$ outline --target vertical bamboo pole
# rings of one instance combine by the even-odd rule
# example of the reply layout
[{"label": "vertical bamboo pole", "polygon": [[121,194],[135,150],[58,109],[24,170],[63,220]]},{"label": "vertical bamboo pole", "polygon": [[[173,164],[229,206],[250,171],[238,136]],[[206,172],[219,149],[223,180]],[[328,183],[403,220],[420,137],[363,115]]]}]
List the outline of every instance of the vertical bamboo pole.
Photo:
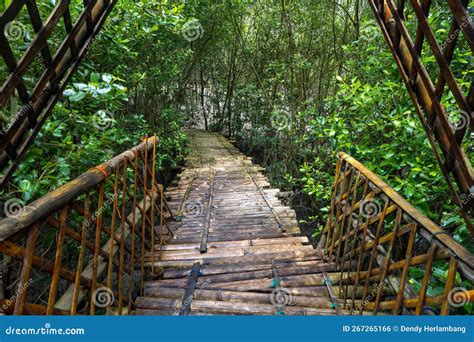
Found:
[{"label": "vertical bamboo pole", "polygon": [[360,278],[360,276],[362,265],[362,258],[364,254],[365,251],[366,239],[370,218],[366,218],[366,219],[363,225],[363,231],[361,239],[361,244],[359,248],[359,252],[357,264],[357,269],[355,281],[353,287],[354,285],[354,290],[352,294],[351,313],[352,314],[353,312],[355,301],[356,290],[358,286]]},{"label": "vertical bamboo pole", "polygon": [[[349,261],[352,262],[352,260],[354,256],[354,251],[358,246],[358,237],[360,229],[361,222],[357,222],[357,224],[355,228],[354,237],[352,245],[350,249]],[[344,292],[343,296],[344,300],[344,307],[346,306],[347,302],[349,282],[346,282],[345,286],[344,287]],[[364,188],[360,203],[362,203],[363,199],[366,197],[368,189],[368,179],[365,179],[364,184]],[[351,264],[347,271],[347,275],[346,278],[348,278],[352,269]],[[344,274],[341,274],[341,280],[343,279],[342,275]],[[341,284],[341,288],[342,290],[342,286]],[[355,196],[353,197],[356,197],[356,193]]]},{"label": "vertical bamboo pole", "polygon": [[449,297],[453,288],[455,280],[457,269],[457,265],[458,263],[455,257],[451,257],[449,265],[445,288],[442,301],[440,314],[443,315],[449,315],[450,305],[449,301]]},{"label": "vertical bamboo pole", "polygon": [[[341,255],[341,250],[346,229],[345,228],[346,224],[347,212],[346,214],[347,206],[346,204],[343,208],[342,213],[342,221],[340,225],[339,232],[338,247],[337,245],[336,259],[335,261],[336,265],[339,264],[339,259]],[[351,189],[353,178],[354,171],[351,169],[349,180],[344,186],[347,196],[346,203],[348,203],[349,199],[349,195],[351,191]],[[342,197],[340,200],[340,204],[342,207]],[[337,217],[336,220],[336,224],[338,220],[338,218]],[[349,213],[352,214],[352,211]],[[350,230],[350,227],[347,229]],[[352,210],[352,206],[351,209],[349,210]]]},{"label": "vertical bamboo pole", "polygon": [[[93,260],[93,271],[91,289],[91,300],[90,315],[95,315],[95,306],[94,299],[95,301],[94,295],[97,285],[98,261],[98,257],[99,253],[102,227],[102,215],[104,198],[104,194],[105,182],[101,182],[99,189],[98,208],[96,222],[95,242]],[[111,243],[113,243],[113,239],[112,237]]]},{"label": "vertical bamboo pole", "polygon": [[61,210],[60,219],[60,229],[58,235],[56,247],[56,252],[54,264],[54,269],[50,286],[50,292],[47,306],[46,315],[52,315],[54,312],[54,305],[56,300],[56,296],[59,279],[59,275],[61,266],[62,256],[62,252],[64,243],[66,227],[66,223],[68,212],[68,207],[66,206]]},{"label": "vertical bamboo pole", "polygon": [[118,204],[118,188],[120,175],[119,168],[118,164],[115,169],[115,176],[113,194],[113,199],[111,221],[110,235],[111,241],[109,248],[108,270],[107,273],[107,287],[111,290],[113,290],[113,258],[114,260],[113,253],[114,246],[116,243],[115,239],[116,235],[115,231],[116,219],[116,215]]},{"label": "vertical bamboo pole", "polygon": [[[401,208],[398,208],[395,220],[395,225],[392,231],[393,236],[390,242],[389,247],[385,255],[385,259],[379,284],[377,287],[376,299],[375,300],[374,310],[373,312],[376,316],[378,312],[378,306],[380,302],[382,293],[385,286],[385,279],[388,273],[392,257],[392,253],[395,242],[397,238],[400,227],[403,212]],[[370,272],[368,275],[370,279]]]},{"label": "vertical bamboo pole", "polygon": [[[151,199],[150,213],[151,223],[150,221],[151,231],[151,245],[150,243],[152,263],[151,270],[152,274],[154,274],[155,264],[155,255],[154,251],[155,247],[155,210],[154,212],[155,206],[155,174],[156,168],[155,170],[156,156],[156,140],[153,141],[152,160],[151,188],[151,192],[150,201]],[[147,167],[148,170],[148,164]],[[160,230],[161,232],[161,227]]]},{"label": "vertical bamboo pole", "polygon": [[416,315],[421,315],[426,298],[426,293],[428,288],[428,284],[430,279],[431,271],[437,247],[433,242],[428,253],[428,257],[425,266],[425,273],[422,281],[420,290],[416,307],[415,312]]},{"label": "vertical bamboo pole", "polygon": [[127,177],[128,159],[125,159],[123,166],[122,185],[122,189],[121,218],[121,222],[120,242],[119,263],[118,284],[119,292],[118,309],[119,315],[122,315],[123,299],[123,277],[124,269],[125,247],[125,229],[126,207],[126,193],[128,192],[127,185]]},{"label": "vertical bamboo pole", "polygon": [[30,278],[31,270],[38,233],[39,233],[37,224],[34,224],[31,229],[29,233],[26,246],[25,253],[23,260],[22,268],[18,285],[18,288],[25,289],[19,292],[15,302],[14,311],[14,315],[22,315],[24,311],[25,305],[26,300],[27,288],[26,284],[30,282]]},{"label": "vertical bamboo pole", "polygon": [[87,229],[90,225],[91,222],[90,217],[90,194],[87,192],[84,204],[84,218],[82,228],[81,238],[80,251],[77,265],[76,269],[75,286],[74,284],[73,300],[71,306],[71,315],[75,315],[77,311],[79,293],[80,291],[80,279],[83,267],[86,245],[87,233]]},{"label": "vertical bamboo pole", "polygon": [[163,239],[163,227],[164,217],[163,213],[164,207],[164,194],[163,189],[161,189],[160,194],[161,194],[160,199],[160,258],[162,257]]},{"label": "vertical bamboo pole", "polygon": [[134,172],[133,189],[133,204],[132,215],[131,238],[131,258],[130,269],[129,292],[129,296],[128,311],[130,315],[132,308],[132,299],[134,270],[135,266],[136,266],[135,261],[136,256],[135,255],[135,245],[136,223],[135,224],[136,217],[137,197],[137,189],[138,183],[137,185],[138,161],[138,154],[135,154],[134,166],[133,168]]},{"label": "vertical bamboo pole", "polygon": [[[359,184],[360,176],[360,172],[358,172],[356,178],[352,191],[352,196],[351,205],[350,209],[348,222],[345,237],[344,247],[342,255],[342,260],[340,264],[341,271],[340,275],[339,288],[339,296],[343,295],[343,282],[344,266],[347,259],[348,249],[349,245],[349,241],[353,231],[352,227],[352,223],[353,219],[352,217],[356,201],[357,189]],[[350,269],[351,260],[349,258],[349,265],[348,269]],[[354,239],[357,237],[355,235]],[[341,243],[342,245],[342,240]]]},{"label": "vertical bamboo pole", "polygon": [[[143,197],[142,206],[143,204],[142,211],[142,240],[141,263],[141,268],[140,291],[143,296],[144,274],[144,263],[145,255],[146,223],[146,215],[147,191],[147,162],[148,150],[149,149],[145,148],[143,162]],[[152,260],[152,264],[155,262]],[[145,138],[145,142],[146,140],[148,138]]]},{"label": "vertical bamboo pole", "polygon": [[411,264],[412,256],[412,252],[414,245],[415,238],[416,236],[417,226],[414,222],[412,225],[411,223],[411,228],[406,251],[405,258],[405,262],[400,280],[399,289],[398,289],[396,301],[392,313],[394,315],[398,315],[403,299],[404,292],[409,269]]},{"label": "vertical bamboo pole", "polygon": [[[339,158],[336,164],[336,172],[332,192],[329,217],[326,225],[327,229],[326,236],[322,235],[321,240],[323,243],[324,240],[324,247],[325,251],[327,251],[333,230],[334,229],[333,225],[333,221],[335,201],[337,194],[337,186],[340,175],[340,171],[342,163],[342,159],[340,158]],[[320,247],[322,247],[322,243],[321,244],[320,242]]]},{"label": "vertical bamboo pole", "polygon": [[[370,280],[370,276],[372,272],[373,265],[380,237],[382,229],[384,225],[384,221],[389,204],[390,200],[386,200],[383,210],[380,216],[375,236],[373,243],[372,251],[370,257],[368,268],[368,274],[365,282],[362,299],[363,303],[366,298],[369,284]],[[364,309],[362,305],[359,311],[359,314],[362,315]],[[370,221],[369,217],[367,220]]]},{"label": "vertical bamboo pole", "polygon": [[[352,169],[346,170],[348,163],[343,160],[343,166],[341,166],[343,175],[340,180],[339,187],[340,185],[339,195],[336,199],[337,203],[336,214],[330,248],[329,249],[329,260],[332,261],[333,257],[333,250],[335,242],[339,240],[342,234],[341,230],[345,220],[345,216],[344,216],[340,227],[338,223],[341,212],[342,202],[342,198],[346,193],[347,189],[350,189],[350,185],[347,188],[347,184],[351,184],[352,180]],[[348,179],[347,173],[349,173],[349,181]]]}]

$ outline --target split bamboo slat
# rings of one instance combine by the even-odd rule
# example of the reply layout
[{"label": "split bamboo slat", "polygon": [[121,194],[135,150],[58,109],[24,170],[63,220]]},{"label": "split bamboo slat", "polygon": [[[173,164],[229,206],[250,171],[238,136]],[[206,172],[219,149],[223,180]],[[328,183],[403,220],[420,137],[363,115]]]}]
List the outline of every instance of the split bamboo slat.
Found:
[{"label": "split bamboo slat", "polygon": [[[339,296],[343,301],[343,306],[350,310],[351,314],[366,314],[368,310],[373,314],[438,314],[445,315],[454,312],[464,304],[474,301],[474,254],[459,244],[445,231],[421,213],[378,177],[355,159],[341,152],[336,168],[336,175],[332,191],[330,214],[319,245],[324,246],[327,252],[326,262],[333,263],[340,270],[338,274]],[[434,262],[438,262],[436,267],[447,269],[446,285],[442,294],[435,296],[427,296],[427,290],[434,271]],[[422,279],[409,279],[410,272],[424,272]],[[352,290],[363,287],[360,297]],[[417,281],[420,286],[415,287]]]},{"label": "split bamboo slat", "polygon": [[[460,83],[461,75],[456,75],[451,66],[461,57],[474,53],[474,20],[468,0],[449,0],[436,2],[437,11],[443,15],[443,20],[428,20],[435,3],[431,0],[415,0],[405,1],[383,0],[368,0],[370,5],[398,67],[441,170],[451,191],[454,203],[458,205],[460,213],[463,217],[469,230],[474,238],[474,226],[472,222],[474,211],[474,172],[466,151],[465,139],[471,137],[474,124],[474,82]],[[424,64],[422,60],[423,56],[432,56],[435,61],[436,69]],[[451,95],[454,101],[454,109],[447,110],[444,97]],[[450,21],[450,30],[440,29],[436,24],[445,21]],[[413,36],[408,28],[412,19],[416,24],[416,30]]]}]

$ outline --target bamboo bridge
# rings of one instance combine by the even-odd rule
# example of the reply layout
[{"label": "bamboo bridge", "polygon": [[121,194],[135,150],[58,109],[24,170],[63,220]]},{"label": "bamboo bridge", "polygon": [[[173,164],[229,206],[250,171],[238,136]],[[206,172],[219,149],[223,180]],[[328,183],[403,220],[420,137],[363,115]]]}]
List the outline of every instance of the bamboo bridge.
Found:
[{"label": "bamboo bridge", "polygon": [[[301,232],[295,214],[278,189],[272,189],[260,166],[255,165],[225,138],[215,133],[189,130],[190,153],[175,185],[166,189],[157,177],[156,162],[159,137],[146,137],[139,145],[95,167],[59,188],[25,206],[19,206],[14,198],[7,202],[15,208],[0,223],[0,254],[3,258],[0,287],[0,305],[3,314],[90,315],[207,315],[211,314],[248,315],[454,315],[459,307],[474,300],[474,255],[454,240],[450,234],[426,217],[357,160],[342,152],[338,154],[327,222],[317,244],[313,245]],[[462,143],[473,129],[474,89],[463,92],[450,67],[456,56],[458,36],[464,36],[470,49],[474,52],[474,28],[466,0],[447,0],[447,14],[451,17],[450,40],[442,47],[429,23],[431,1],[368,0],[397,65],[458,211],[473,236],[474,174]],[[13,95],[17,96],[23,107],[0,136],[0,184],[5,189],[115,5],[116,0],[88,0],[76,22],[71,21],[70,1],[58,1],[50,16],[43,22],[38,14],[36,0],[13,0],[0,17],[0,52],[9,75],[0,90],[0,106],[5,107]],[[34,38],[26,50],[14,51],[5,35],[5,30],[25,7],[34,31]],[[462,127],[453,127],[441,99],[444,92],[451,92],[456,107],[467,121]],[[442,292],[432,292],[430,286],[436,265],[447,265],[445,286]],[[67,35],[55,52],[49,42],[54,28],[63,23]],[[420,56],[427,50],[431,51],[438,69],[429,73]],[[416,25],[415,36],[408,30],[405,13],[409,2]],[[30,72],[40,60],[41,76],[32,80]],[[411,272],[423,273],[418,285],[409,280]]]},{"label": "bamboo bridge", "polygon": [[[228,140],[217,134],[193,130],[189,133],[191,153],[175,187],[165,189],[156,181],[154,168],[158,138],[147,138],[138,146],[89,171],[66,185],[27,206],[21,214],[0,221],[0,252],[14,261],[11,266],[19,275],[19,288],[24,289],[12,300],[1,300],[4,312],[14,314],[87,314],[204,315],[209,314],[254,315],[449,314],[453,305],[474,300],[474,292],[458,288],[455,283],[459,276],[472,283],[474,275],[474,255],[457,243],[443,230],[419,212],[369,170],[348,155],[341,153],[337,165],[329,218],[318,246],[311,245],[306,237],[301,235],[295,212],[281,201],[278,189],[272,189],[261,168],[239,152]],[[429,295],[428,287],[434,264],[443,259],[449,264],[446,286],[441,294]],[[423,269],[425,273],[420,289],[416,289],[407,281],[410,269]],[[38,242],[52,232],[56,236],[54,249],[45,251]],[[33,302],[43,293],[46,282],[46,305]],[[75,250],[75,262],[63,258],[66,251],[69,256]],[[32,275],[45,274],[41,281],[31,282]]]}]

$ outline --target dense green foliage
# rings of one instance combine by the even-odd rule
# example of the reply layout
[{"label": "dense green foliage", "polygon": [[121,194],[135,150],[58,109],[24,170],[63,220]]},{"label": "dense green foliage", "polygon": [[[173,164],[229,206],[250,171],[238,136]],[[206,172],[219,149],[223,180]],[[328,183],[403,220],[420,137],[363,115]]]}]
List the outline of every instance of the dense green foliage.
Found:
[{"label": "dense green foliage", "polygon": [[[27,201],[40,196],[84,172],[88,169],[137,144],[146,135],[156,134],[160,137],[159,152],[159,167],[165,177],[170,169],[178,163],[184,151],[186,138],[181,129],[181,115],[168,99],[168,95],[162,93],[162,89],[171,83],[174,78],[178,78],[191,52],[185,40],[173,53],[169,48],[171,40],[182,41],[178,30],[184,19],[179,15],[180,9],[172,5],[159,6],[145,2],[120,2],[105,28],[95,40],[79,70],[49,119],[41,131],[33,146],[13,179],[10,196],[15,192]],[[21,13],[25,19],[23,41],[12,42],[19,45],[20,51],[27,47],[34,36],[28,25],[27,13]],[[50,13],[56,2],[52,1],[39,5],[44,18]],[[3,125],[7,125],[13,115],[2,111]],[[17,98],[12,98],[12,113],[17,107]],[[60,44],[62,36],[58,34],[52,44]],[[82,8],[81,1],[76,1],[77,12]]]},{"label": "dense green foliage", "polygon": [[[193,14],[202,23],[204,35],[191,44],[200,61],[194,68],[184,101],[187,115],[192,114],[191,122],[236,137],[242,147],[267,167],[274,183],[286,190],[293,189],[302,195],[294,200],[314,214],[311,227],[316,235],[326,220],[326,212],[324,208],[328,205],[336,155],[341,150],[354,156],[383,178],[414,205],[454,235],[455,239],[473,249],[469,232],[456,210],[446,185],[393,59],[366,3],[359,1],[348,0],[342,2],[284,1],[278,2],[232,1],[209,8],[205,5],[195,6]],[[461,85],[468,88],[473,78],[473,60],[466,41],[460,36],[460,48],[453,67]],[[439,3],[430,19],[437,28],[441,38],[447,38],[449,23],[445,20],[446,4]],[[448,91],[441,100],[456,123],[453,95]],[[430,72],[436,72],[434,56],[426,49],[423,59]],[[410,32],[416,30],[413,12],[407,11]],[[465,139],[465,150],[473,151],[473,139]]]}]

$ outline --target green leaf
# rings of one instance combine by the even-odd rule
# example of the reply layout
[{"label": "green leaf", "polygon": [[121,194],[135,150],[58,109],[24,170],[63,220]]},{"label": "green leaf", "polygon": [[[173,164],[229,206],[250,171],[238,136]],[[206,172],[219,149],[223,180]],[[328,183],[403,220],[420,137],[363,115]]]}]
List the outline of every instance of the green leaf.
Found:
[{"label": "green leaf", "polygon": [[102,80],[106,82],[107,83],[111,83],[112,79],[112,75],[108,74],[103,74],[102,76]]},{"label": "green leaf", "polygon": [[90,78],[92,83],[96,83],[96,84],[98,83],[100,79],[100,75],[97,73],[96,72],[92,72],[91,74],[91,78]]},{"label": "green leaf", "polygon": [[86,94],[82,92],[78,92],[73,95],[69,97],[69,100],[73,102],[78,102],[82,100],[82,99],[86,97]]}]

